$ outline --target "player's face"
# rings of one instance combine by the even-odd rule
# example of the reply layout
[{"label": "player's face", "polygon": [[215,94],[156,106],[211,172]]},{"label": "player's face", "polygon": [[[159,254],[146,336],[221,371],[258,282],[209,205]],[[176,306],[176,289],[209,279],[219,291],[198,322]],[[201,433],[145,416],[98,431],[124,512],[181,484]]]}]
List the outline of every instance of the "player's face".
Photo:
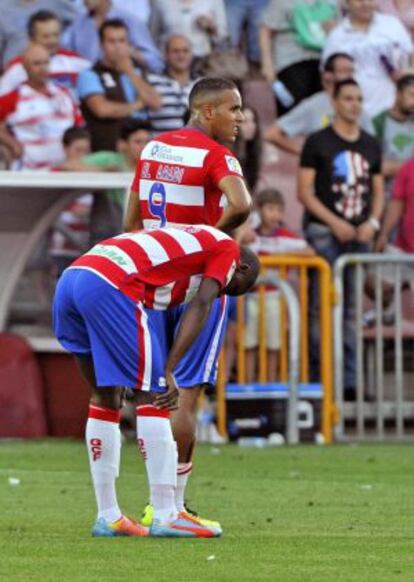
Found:
[{"label": "player's face", "polygon": [[227,89],[222,92],[220,100],[213,110],[213,116],[211,124],[212,134],[213,138],[226,143],[235,141],[240,130],[240,126],[244,119],[242,111],[242,106],[241,97],[239,91]]},{"label": "player's face", "polygon": [[33,41],[43,46],[48,50],[49,54],[54,54],[59,47],[60,41],[61,26],[58,20],[53,19],[43,22],[39,22],[35,25],[33,37]]},{"label": "player's face", "polygon": [[359,87],[352,85],[347,85],[342,87],[339,94],[334,101],[335,112],[338,118],[350,123],[358,123],[362,108],[362,94]]}]

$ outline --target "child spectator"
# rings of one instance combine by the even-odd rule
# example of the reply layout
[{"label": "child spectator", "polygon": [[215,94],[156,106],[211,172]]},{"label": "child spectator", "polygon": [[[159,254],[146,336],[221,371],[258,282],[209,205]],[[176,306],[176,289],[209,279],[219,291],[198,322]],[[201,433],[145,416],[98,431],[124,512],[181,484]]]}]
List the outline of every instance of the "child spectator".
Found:
[{"label": "child spectator", "polygon": [[[285,201],[281,193],[274,189],[265,189],[258,194],[256,203],[260,220],[260,224],[254,232],[254,240],[248,246],[259,255],[268,255],[289,254],[310,256],[314,254],[313,250],[307,245],[306,241],[284,226]],[[266,290],[265,298],[266,320],[267,376],[268,382],[277,381],[277,360],[280,347],[280,292],[271,287]],[[256,380],[257,360],[257,349],[259,342],[259,295],[257,290],[246,295],[246,315],[245,338],[246,360],[246,377],[248,383]],[[246,232],[244,240],[251,238],[251,234]]]},{"label": "child spectator", "polygon": [[[58,276],[77,257],[87,250],[89,243],[89,219],[93,198],[92,194],[85,194],[70,203],[60,216],[52,232],[50,253],[54,260]],[[65,157],[63,164],[54,169],[58,171],[65,169],[65,165],[79,163],[90,153],[90,134],[85,128],[77,127],[71,127],[65,131],[62,140]]]}]

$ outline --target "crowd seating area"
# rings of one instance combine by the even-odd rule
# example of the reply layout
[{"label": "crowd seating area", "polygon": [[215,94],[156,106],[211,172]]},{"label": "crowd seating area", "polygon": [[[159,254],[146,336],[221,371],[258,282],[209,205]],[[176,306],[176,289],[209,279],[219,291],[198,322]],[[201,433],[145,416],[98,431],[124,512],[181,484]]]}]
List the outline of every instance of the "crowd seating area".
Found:
[{"label": "crowd seating area", "polygon": [[[363,93],[360,125],[368,136],[364,148],[381,152],[370,170],[346,169],[343,185],[336,182],[334,188],[347,188],[345,195],[354,195],[365,179],[368,196],[377,196],[378,176],[382,176],[385,194],[384,212],[365,218],[375,231],[364,251],[414,253],[414,234],[407,236],[414,213],[414,189],[410,187],[414,172],[414,3],[389,0],[362,2],[355,0],[333,0],[297,2],[293,0],[83,0],[28,0],[14,5],[0,24],[0,196],[7,197],[7,172],[22,172],[31,186],[31,175],[62,172],[118,172],[132,176],[139,155],[148,140],[162,132],[183,127],[188,117],[188,96],[196,80],[204,76],[221,76],[234,80],[242,95],[244,120],[236,143],[231,145],[240,161],[256,207],[248,227],[238,235],[242,243],[265,237],[274,238],[276,253],[322,253],[309,227],[310,216],[305,197],[297,194],[300,169],[309,170],[311,157],[301,149],[310,136],[331,125],[337,115],[344,115],[334,102],[338,84],[353,77]],[[97,240],[120,233],[126,196],[124,187],[96,191],[79,188],[56,218],[52,219],[27,261],[3,328],[25,336],[35,326],[37,336],[50,336],[50,302],[55,282],[64,268]],[[373,290],[366,275],[365,336],[372,343],[379,284]],[[381,281],[385,322],[391,327],[395,319],[393,300],[386,301],[389,277]],[[269,233],[261,210],[266,203],[279,207],[279,219]],[[286,231],[304,246],[293,249],[280,243]],[[413,321],[412,300],[403,300],[403,321]],[[355,400],[355,382],[345,380],[345,400]],[[11,228],[7,220],[1,220],[1,241],[5,241]],[[412,277],[410,269],[402,277],[408,295]],[[404,349],[413,338],[406,334]],[[359,160],[364,167],[364,149]],[[350,179],[355,170],[355,185]]]}]

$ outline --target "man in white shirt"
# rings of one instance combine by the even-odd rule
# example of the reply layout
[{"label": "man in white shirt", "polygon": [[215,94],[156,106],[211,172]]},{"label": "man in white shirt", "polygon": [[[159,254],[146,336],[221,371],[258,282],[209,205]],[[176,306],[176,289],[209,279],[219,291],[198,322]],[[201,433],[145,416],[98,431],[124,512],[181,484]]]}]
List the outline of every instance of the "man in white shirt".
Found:
[{"label": "man in white shirt", "polygon": [[407,30],[399,20],[393,16],[377,12],[375,0],[346,0],[346,6],[348,14],[329,34],[323,53],[322,60],[325,61],[332,53],[344,50],[354,58],[356,70],[356,78],[362,90],[366,109],[372,118],[384,110],[392,107],[395,97],[395,88],[394,81],[402,70],[410,63],[413,56],[413,43]]}]

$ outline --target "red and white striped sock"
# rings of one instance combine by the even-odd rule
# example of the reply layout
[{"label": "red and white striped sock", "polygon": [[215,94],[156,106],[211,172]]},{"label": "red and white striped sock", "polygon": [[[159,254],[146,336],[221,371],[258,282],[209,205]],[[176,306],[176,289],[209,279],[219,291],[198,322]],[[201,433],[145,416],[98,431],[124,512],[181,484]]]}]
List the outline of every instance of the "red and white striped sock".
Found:
[{"label": "red and white striped sock", "polygon": [[177,446],[173,438],[168,411],[161,410],[151,405],[137,406],[137,436],[138,446],[145,463],[150,489],[150,500],[154,509],[154,519],[159,519],[162,523],[166,523],[176,518],[177,512],[175,505],[175,496],[177,465]]},{"label": "red and white striped sock", "polygon": [[90,405],[85,434],[92,480],[96,498],[99,518],[104,518],[111,523],[122,516],[117,500],[115,484],[116,479],[119,475],[121,440],[119,425],[120,413],[116,410]]},{"label": "red and white striped sock", "polygon": [[191,475],[192,469],[192,462],[187,463],[178,463],[177,470],[177,485],[175,493],[175,501],[178,513],[185,510],[184,500],[185,502],[185,490],[189,476]]}]

